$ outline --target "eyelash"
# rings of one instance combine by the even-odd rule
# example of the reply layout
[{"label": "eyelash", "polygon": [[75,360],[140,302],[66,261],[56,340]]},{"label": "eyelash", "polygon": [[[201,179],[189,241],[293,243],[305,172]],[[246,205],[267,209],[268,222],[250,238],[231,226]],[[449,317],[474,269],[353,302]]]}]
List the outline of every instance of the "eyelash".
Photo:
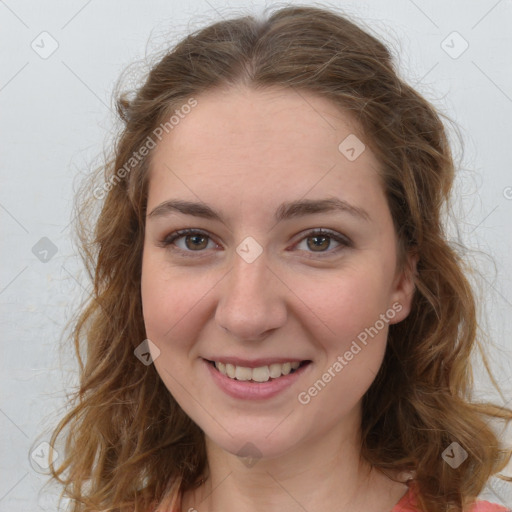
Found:
[{"label": "eyelash", "polygon": [[[318,255],[321,257],[329,256],[338,251],[344,248],[352,247],[352,243],[350,239],[345,236],[330,230],[322,228],[316,228],[305,233],[305,235],[298,241],[296,245],[308,238],[311,238],[317,236],[323,236],[334,240],[341,245],[333,250],[321,251],[320,252],[308,251],[311,255]],[[212,240],[209,234],[201,230],[189,228],[189,229],[178,230],[168,235],[158,243],[161,248],[171,248],[170,246],[177,240],[186,236],[200,235]],[[184,250],[177,247],[172,247],[173,251],[181,252],[185,257],[202,257],[199,255],[192,254],[204,252],[204,249],[196,251]]]}]

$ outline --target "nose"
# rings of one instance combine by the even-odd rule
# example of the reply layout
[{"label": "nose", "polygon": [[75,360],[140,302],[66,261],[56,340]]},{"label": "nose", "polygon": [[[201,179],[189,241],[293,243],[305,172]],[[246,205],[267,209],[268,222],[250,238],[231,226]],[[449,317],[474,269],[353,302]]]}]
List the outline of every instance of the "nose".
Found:
[{"label": "nose", "polygon": [[235,254],[233,267],[221,284],[220,295],[216,309],[215,318],[218,325],[229,332],[232,336],[241,340],[251,340],[256,341],[264,339],[273,331],[283,326],[287,318],[286,298],[285,296],[287,288],[279,278],[276,271],[268,267],[264,251],[255,261],[248,263]]}]

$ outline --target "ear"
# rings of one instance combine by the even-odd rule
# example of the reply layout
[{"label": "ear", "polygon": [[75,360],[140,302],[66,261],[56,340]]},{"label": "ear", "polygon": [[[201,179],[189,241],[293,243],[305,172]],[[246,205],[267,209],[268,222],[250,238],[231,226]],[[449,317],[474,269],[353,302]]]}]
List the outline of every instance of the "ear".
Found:
[{"label": "ear", "polygon": [[417,251],[411,250],[407,255],[402,268],[397,271],[392,287],[390,308],[394,310],[396,314],[390,322],[391,324],[398,323],[406,318],[410,312],[415,289],[415,277],[417,274],[417,265],[419,258]]}]

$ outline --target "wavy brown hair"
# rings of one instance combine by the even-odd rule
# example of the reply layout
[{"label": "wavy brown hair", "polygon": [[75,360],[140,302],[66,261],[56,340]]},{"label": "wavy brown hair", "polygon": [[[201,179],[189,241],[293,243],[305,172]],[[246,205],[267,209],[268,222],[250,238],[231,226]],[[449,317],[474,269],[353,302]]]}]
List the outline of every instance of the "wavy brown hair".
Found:
[{"label": "wavy brown hair", "polygon": [[[154,64],[143,83],[133,94],[117,93],[117,111],[123,124],[111,154],[99,171],[107,184],[100,204],[90,181],[80,191],[78,231],[83,259],[95,287],[92,299],[79,310],[73,324],[74,345],[80,366],[79,387],[70,400],[70,409],[53,431],[51,445],[65,435],[64,457],[59,466],[51,465],[52,477],[64,486],[63,494],[71,499],[73,511],[146,511],[176,503],[184,491],[192,489],[208,470],[203,433],[181,409],[162,382],[153,365],[145,366],[134,355],[134,350],[145,338],[140,292],[141,266],[151,151],[124,173],[118,172],[175,111],[205,91],[242,84],[252,88],[280,87],[321,95],[358,121],[363,139],[379,160],[382,183],[398,235],[401,266],[410,251],[419,256],[412,310],[403,322],[390,326],[386,352],[380,371],[363,399],[361,456],[381,472],[413,471],[420,507],[428,512],[465,511],[483,489],[490,477],[507,467],[512,451],[501,443],[489,421],[512,419],[512,410],[492,403],[471,401],[473,383],[471,357],[477,347],[496,388],[479,334],[475,298],[461,254],[447,238],[443,220],[456,170],[445,129],[438,110],[399,77],[391,53],[383,43],[338,12],[317,7],[297,6],[280,8],[261,17],[244,16],[214,23],[187,36]],[[441,454],[455,440],[468,452],[468,459],[455,470],[444,461]]]}]

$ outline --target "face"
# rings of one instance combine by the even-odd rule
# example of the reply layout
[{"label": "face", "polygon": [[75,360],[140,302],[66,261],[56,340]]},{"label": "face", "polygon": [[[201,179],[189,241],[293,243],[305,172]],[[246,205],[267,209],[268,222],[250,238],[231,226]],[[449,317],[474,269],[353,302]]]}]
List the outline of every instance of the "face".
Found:
[{"label": "face", "polygon": [[379,165],[368,147],[363,147],[354,122],[323,97],[281,89],[257,91],[242,88],[210,92],[197,97],[197,105],[156,146],[151,165],[143,259],[141,289],[146,335],[158,349],[152,351],[157,372],[180,406],[217,446],[236,454],[248,443],[262,456],[273,457],[339,430],[360,411],[361,399],[376,376],[383,359],[389,325],[401,321],[409,313],[412,285],[409,276],[397,268],[397,238],[378,172]]}]

